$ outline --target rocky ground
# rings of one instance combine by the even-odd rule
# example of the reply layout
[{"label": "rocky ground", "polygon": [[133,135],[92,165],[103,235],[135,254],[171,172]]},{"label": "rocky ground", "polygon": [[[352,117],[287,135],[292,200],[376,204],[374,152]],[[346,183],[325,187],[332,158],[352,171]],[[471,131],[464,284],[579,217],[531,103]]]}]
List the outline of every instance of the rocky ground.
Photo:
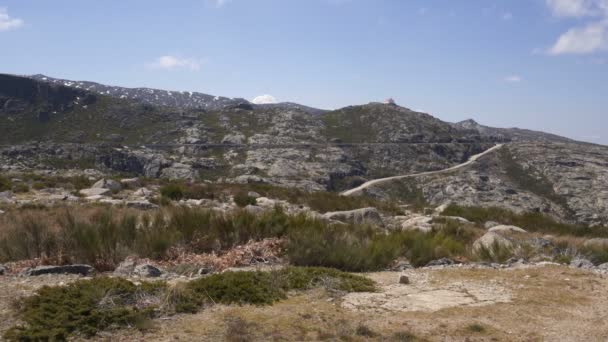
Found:
[{"label": "rocky ground", "polygon": [[[319,289],[299,294],[269,307],[241,306],[217,306],[193,315],[176,315],[157,321],[144,333],[131,329],[103,332],[93,340],[131,341],[136,340],[156,341],[177,340],[191,341],[233,339],[253,341],[281,340],[302,341],[347,339],[357,341],[370,340],[405,340],[398,337],[414,336],[420,340],[435,341],[576,341],[580,340],[597,341],[608,339],[608,326],[603,318],[607,313],[608,297],[603,289],[608,285],[608,279],[603,275],[556,265],[520,265],[505,269],[454,267],[436,267],[396,272],[371,273],[366,275],[381,285],[378,293],[362,293],[339,296]],[[3,286],[0,290],[0,332],[16,322],[10,305],[15,298],[30,294],[42,285],[60,285],[75,280],[76,276],[54,276],[35,277],[2,277]],[[400,282],[403,276],[408,276],[409,283]]]}]

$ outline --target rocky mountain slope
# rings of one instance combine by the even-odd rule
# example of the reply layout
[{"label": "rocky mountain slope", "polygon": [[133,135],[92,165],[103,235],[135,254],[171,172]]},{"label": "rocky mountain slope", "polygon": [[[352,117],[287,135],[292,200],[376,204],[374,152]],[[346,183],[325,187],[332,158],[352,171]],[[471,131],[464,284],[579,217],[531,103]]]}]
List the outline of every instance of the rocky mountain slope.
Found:
[{"label": "rocky mountain slope", "polygon": [[436,177],[423,177],[395,186],[371,188],[368,192],[377,196],[442,204],[451,201],[467,204],[504,206],[522,211],[544,211],[560,218],[592,224],[608,222],[608,177],[605,172],[608,161],[608,148],[576,142],[546,133],[517,129],[501,129],[482,126],[472,120],[450,125],[429,115],[391,104],[373,103],[330,111],[322,111],[296,104],[254,105],[242,99],[215,98],[203,94],[111,87],[88,82],[76,82],[53,79],[39,75],[31,78],[0,74],[0,170],[14,172],[41,171],[58,174],[68,169],[96,169],[106,173],[117,173],[176,179],[197,179],[237,183],[260,182],[310,190],[345,190],[375,178],[445,169],[460,163],[498,143],[508,143],[500,153],[488,155],[472,166],[456,172]]},{"label": "rocky mountain slope", "polygon": [[446,175],[418,177],[414,180],[395,181],[365,190],[369,193],[382,198],[399,198],[413,191],[420,191],[430,204],[439,205],[449,203],[478,206],[493,206],[506,208],[519,212],[543,212],[567,221],[602,226],[608,225],[608,147],[578,143],[534,142],[517,142],[508,144],[498,152],[484,157],[477,163],[466,169]]},{"label": "rocky mountain slope", "polygon": [[499,137],[515,141],[532,141],[555,142],[573,142],[571,139],[548,133],[524,129],[518,128],[496,128],[482,125],[471,119],[452,124],[454,128],[465,130],[470,130],[475,131],[484,136],[493,137]]}]

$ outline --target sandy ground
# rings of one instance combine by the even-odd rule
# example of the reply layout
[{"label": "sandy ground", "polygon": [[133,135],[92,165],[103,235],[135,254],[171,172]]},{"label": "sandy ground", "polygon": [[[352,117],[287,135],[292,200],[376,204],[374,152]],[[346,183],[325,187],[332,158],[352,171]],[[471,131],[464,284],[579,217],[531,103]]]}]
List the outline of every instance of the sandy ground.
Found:
[{"label": "sandy ground", "polygon": [[[103,333],[94,339],[100,341],[309,341],[329,340],[363,341],[367,340],[392,341],[412,335],[423,341],[608,341],[608,279],[604,276],[565,267],[545,266],[519,269],[424,269],[399,272],[372,273],[367,275],[378,282],[380,289],[379,293],[350,294],[343,297],[336,297],[321,289],[293,295],[288,299],[269,307],[236,306],[217,306],[194,315],[179,315],[155,321],[145,334],[132,328]],[[49,277],[34,279],[0,277],[3,285],[0,290],[0,329],[4,330],[15,322],[10,304],[13,298],[27,294],[45,283],[57,283],[71,281],[71,277]],[[411,281],[409,285],[398,284],[400,274],[407,274]],[[366,326],[372,332],[363,337],[359,326]]]}]

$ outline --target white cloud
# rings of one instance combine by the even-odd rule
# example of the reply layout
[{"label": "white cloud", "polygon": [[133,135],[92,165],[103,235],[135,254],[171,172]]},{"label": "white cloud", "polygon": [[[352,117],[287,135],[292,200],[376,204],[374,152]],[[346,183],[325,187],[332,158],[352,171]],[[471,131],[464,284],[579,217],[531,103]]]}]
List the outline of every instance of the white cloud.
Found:
[{"label": "white cloud", "polygon": [[418,9],[418,14],[420,15],[424,15],[428,13],[429,9],[425,7],[423,7]]},{"label": "white cloud", "polygon": [[547,51],[550,55],[575,54],[588,54],[595,53],[599,51],[608,50],[608,0],[545,0],[548,7],[554,16],[558,17],[585,18],[595,18],[588,22],[583,26],[576,27],[572,28],[560,35],[557,40]]},{"label": "white cloud", "polygon": [[254,104],[270,104],[277,103],[277,99],[274,96],[266,94],[265,95],[261,95],[254,98],[251,102]]},{"label": "white cloud", "polygon": [[0,7],[0,32],[19,28],[19,27],[23,26],[24,22],[22,19],[10,17],[6,8]]},{"label": "white cloud", "polygon": [[509,12],[505,13],[504,13],[502,17],[503,20],[511,20],[513,18],[513,14]]},{"label": "white cloud", "polygon": [[523,81],[523,79],[521,76],[517,75],[510,75],[502,79],[506,82],[511,83],[518,83]]},{"label": "white cloud", "polygon": [[154,62],[146,64],[148,68],[155,69],[170,70],[183,69],[187,69],[193,71],[199,71],[202,63],[202,61],[190,58],[180,58],[175,56],[169,55],[158,57]]},{"label": "white cloud", "polygon": [[555,44],[548,51],[550,55],[573,54],[588,54],[604,50],[608,50],[608,19],[604,20],[605,21],[591,23],[584,27],[578,28],[572,28],[560,36]]}]

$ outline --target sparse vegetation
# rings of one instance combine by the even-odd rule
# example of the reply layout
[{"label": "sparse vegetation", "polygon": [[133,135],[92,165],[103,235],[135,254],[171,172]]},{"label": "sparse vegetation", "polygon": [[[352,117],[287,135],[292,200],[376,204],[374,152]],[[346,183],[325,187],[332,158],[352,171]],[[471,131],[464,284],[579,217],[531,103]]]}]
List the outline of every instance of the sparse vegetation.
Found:
[{"label": "sparse vegetation", "polygon": [[553,185],[543,174],[529,166],[526,168],[522,167],[517,161],[516,157],[510,152],[508,148],[503,148],[498,153],[499,157],[503,164],[507,176],[521,188],[529,191],[537,195],[548,199],[560,205],[572,214],[565,198],[555,193]]},{"label": "sparse vegetation", "polygon": [[16,341],[55,341],[66,340],[72,333],[88,337],[95,335],[99,331],[114,325],[121,326],[133,325],[137,322],[151,317],[153,313],[153,307],[142,306],[145,296],[158,296],[164,285],[148,283],[137,286],[130,282],[119,278],[98,278],[93,280],[78,281],[67,286],[49,287],[44,287],[37,291],[36,295],[26,298],[19,304],[19,318],[26,324],[9,329],[4,336],[7,340]]},{"label": "sparse vegetation", "polygon": [[475,252],[477,258],[482,261],[498,263],[504,263],[514,255],[513,249],[506,246],[502,245],[496,240],[489,248],[482,246]]},{"label": "sparse vegetation", "polygon": [[12,186],[12,182],[7,178],[3,176],[0,176],[0,192],[11,190]]},{"label": "sparse vegetation", "polygon": [[162,196],[173,200],[179,200],[183,198],[184,196],[184,188],[181,184],[175,183],[172,183],[165,185],[160,188],[160,192]]},{"label": "sparse vegetation", "polygon": [[[313,210],[321,212],[340,211],[350,210],[368,207],[374,207],[381,211],[393,214],[398,214],[402,212],[397,203],[379,200],[364,196],[341,196],[337,193],[321,191],[315,192],[308,192],[293,188],[287,188],[264,184],[219,184],[215,183],[207,184],[189,184],[174,182],[164,184],[161,188],[161,195],[176,200],[184,198],[193,199],[228,199],[231,195],[242,206],[255,203],[254,199],[248,196],[248,192],[256,192],[262,196],[286,201],[290,203],[308,206]],[[177,193],[178,197],[172,198],[168,193]]]},{"label": "sparse vegetation", "polygon": [[419,340],[416,336],[409,332],[404,331],[402,332],[397,332],[393,334],[392,339],[393,341],[398,342],[414,342]]},{"label": "sparse vegetation", "polygon": [[474,323],[467,326],[467,330],[471,332],[478,333],[482,333],[486,331],[486,329],[483,325],[476,323]]},{"label": "sparse vegetation", "polygon": [[[81,280],[66,286],[44,287],[37,291],[36,295],[26,298],[19,303],[19,317],[25,324],[11,328],[4,336],[7,340],[16,341],[45,340],[65,340],[73,334],[89,337],[104,329],[111,327],[139,326],[146,327],[150,324],[141,324],[151,318],[174,312],[195,313],[207,305],[222,304],[242,304],[269,305],[287,297],[287,292],[293,290],[301,290],[323,285],[346,291],[374,291],[374,283],[369,279],[333,270],[313,268],[288,268],[280,271],[264,272],[228,272],[214,275],[171,287],[162,282],[146,282],[136,285],[127,280],[119,278],[98,278],[90,280]],[[247,336],[234,327],[228,326],[228,336]]]},{"label": "sparse vegetation", "polygon": [[548,234],[565,235],[570,235],[584,237],[608,237],[608,230],[601,227],[589,227],[582,225],[576,225],[558,222],[549,216],[536,212],[518,214],[506,209],[495,207],[472,207],[451,205],[443,211],[443,215],[463,217],[475,223],[482,224],[488,221],[495,221],[503,224],[514,225],[522,228],[530,232],[536,232]]},{"label": "sparse vegetation", "polygon": [[287,254],[291,262],[296,265],[319,266],[330,267],[352,271],[371,271],[384,269],[399,256],[404,256],[415,266],[424,266],[430,261],[446,257],[463,256],[466,251],[465,246],[473,241],[474,235],[470,233],[464,233],[452,224],[444,231],[441,227],[429,234],[413,231],[394,232],[389,234],[379,232],[371,227],[361,226],[335,226],[328,228],[321,224],[313,224],[289,232]]},{"label": "sparse vegetation", "polygon": [[234,202],[240,207],[245,207],[248,205],[254,205],[256,204],[256,200],[255,198],[248,195],[248,193],[241,191],[234,195]]},{"label": "sparse vegetation", "polygon": [[357,326],[356,331],[355,330],[356,335],[368,338],[373,338],[377,336],[378,336],[378,334],[367,326],[361,323]]}]

